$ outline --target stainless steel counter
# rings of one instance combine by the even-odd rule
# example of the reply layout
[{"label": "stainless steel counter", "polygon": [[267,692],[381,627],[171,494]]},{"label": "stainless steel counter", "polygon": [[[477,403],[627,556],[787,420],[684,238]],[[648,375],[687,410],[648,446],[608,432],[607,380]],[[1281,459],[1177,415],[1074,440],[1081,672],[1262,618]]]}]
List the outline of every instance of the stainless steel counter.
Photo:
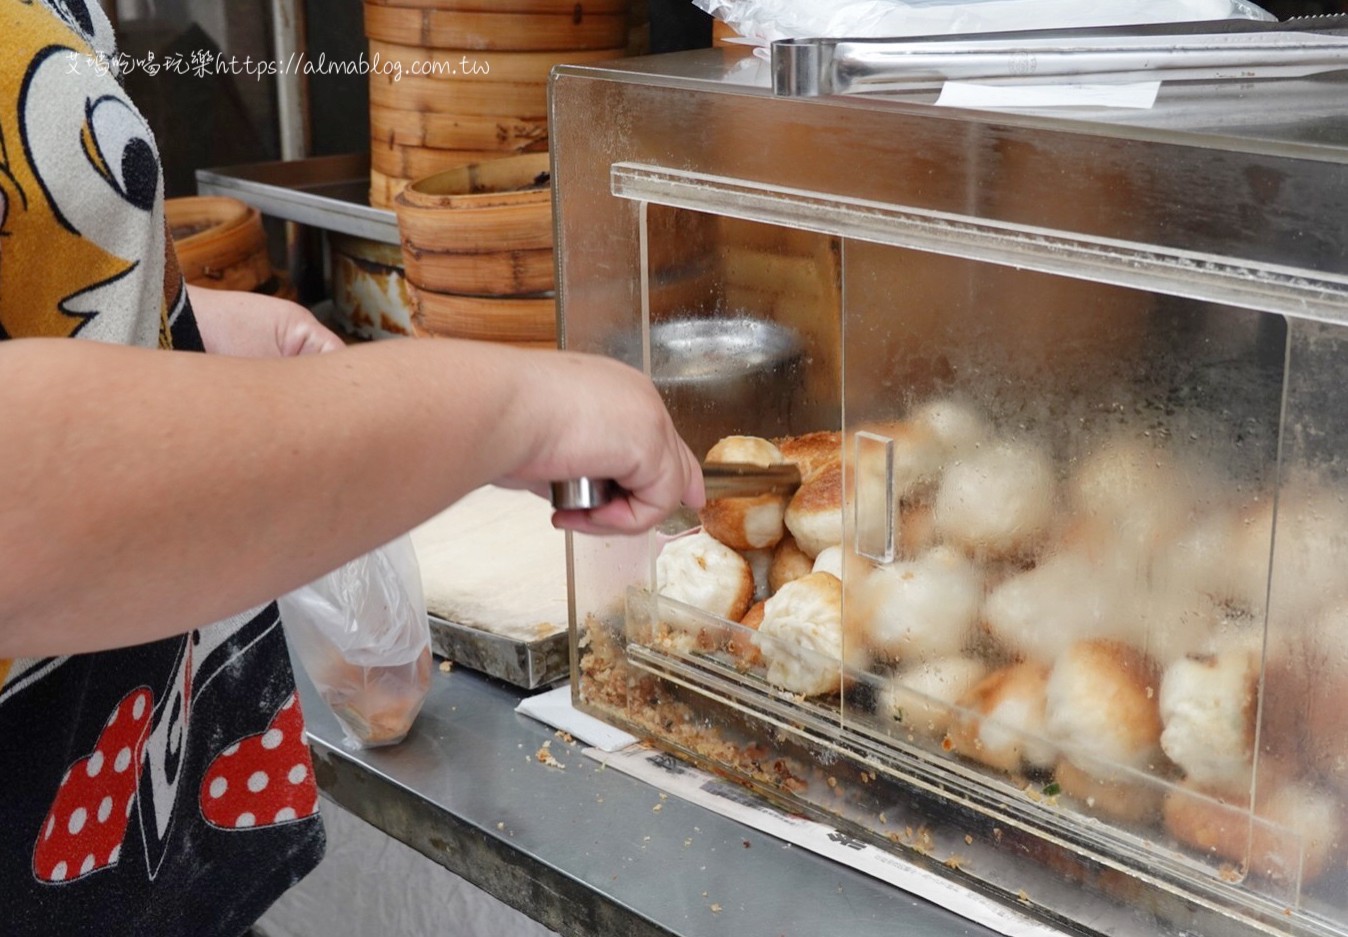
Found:
[{"label": "stainless steel counter", "polygon": [[[605,768],[555,736],[551,728],[513,711],[524,692],[461,667],[448,674],[435,673],[431,693],[411,735],[397,747],[360,752],[344,750],[338,725],[300,674],[318,781],[325,795],[352,813],[566,937],[714,937],[802,937],[845,932],[850,937],[957,937],[991,937],[994,932],[870,877],[676,798],[662,799],[653,786]],[[548,767],[534,757],[545,742],[562,768]]]}]

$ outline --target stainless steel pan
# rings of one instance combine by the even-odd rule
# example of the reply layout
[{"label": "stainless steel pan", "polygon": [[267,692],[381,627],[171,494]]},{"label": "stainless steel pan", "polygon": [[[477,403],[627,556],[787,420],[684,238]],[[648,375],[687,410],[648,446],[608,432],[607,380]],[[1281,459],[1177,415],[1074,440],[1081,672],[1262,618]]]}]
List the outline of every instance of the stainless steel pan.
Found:
[{"label": "stainless steel pan", "polygon": [[1290,18],[1276,22],[1235,19],[1194,22],[876,39],[789,39],[772,44],[772,73],[775,93],[787,96],[870,93],[903,90],[947,80],[1010,82],[1014,83],[1083,81],[1100,83],[1157,80],[1247,80],[1309,76],[1348,68],[1348,14]]}]

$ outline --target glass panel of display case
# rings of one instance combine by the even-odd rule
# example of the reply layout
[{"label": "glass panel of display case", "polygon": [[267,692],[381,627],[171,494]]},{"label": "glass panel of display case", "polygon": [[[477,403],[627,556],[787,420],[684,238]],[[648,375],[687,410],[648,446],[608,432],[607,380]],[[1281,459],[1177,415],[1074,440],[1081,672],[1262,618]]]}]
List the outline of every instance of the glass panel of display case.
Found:
[{"label": "glass panel of display case", "polygon": [[[863,543],[868,527],[886,523],[897,532],[894,562],[867,560],[844,568],[844,633],[863,645],[869,691],[845,696],[852,723],[950,769],[976,769],[985,792],[1001,791],[1006,816],[1030,798],[1090,830],[1109,853],[1143,841],[1175,872],[1243,882],[1277,900],[1293,900],[1303,880],[1296,834],[1248,807],[1252,795],[1273,508],[1279,490],[1278,449],[1288,331],[1281,317],[1045,274],[848,240],[844,249],[844,409],[847,434],[892,442],[885,475],[856,448],[855,503],[893,504],[893,518],[843,514],[855,525],[843,541]],[[1290,852],[1259,859],[1262,849]]]},{"label": "glass panel of display case", "polygon": [[[1342,379],[1348,304],[1342,149],[1262,130],[1247,140],[1215,110],[1207,133],[1190,136],[1168,117],[1198,103],[1177,91],[1131,123],[960,113],[881,101],[783,100],[741,83],[733,62],[707,56],[681,64],[562,70],[553,96],[583,118],[556,122],[561,311],[568,347],[613,353],[650,372],[699,457],[799,466],[802,485],[792,495],[723,500],[640,538],[572,539],[573,695],[578,705],[793,809],[1070,929],[1115,934],[1348,935],[1348,741],[1339,714],[1348,695],[1348,392]],[[706,334],[752,335],[741,354],[687,357],[747,392],[697,399],[675,381],[669,350],[690,324]]]}]

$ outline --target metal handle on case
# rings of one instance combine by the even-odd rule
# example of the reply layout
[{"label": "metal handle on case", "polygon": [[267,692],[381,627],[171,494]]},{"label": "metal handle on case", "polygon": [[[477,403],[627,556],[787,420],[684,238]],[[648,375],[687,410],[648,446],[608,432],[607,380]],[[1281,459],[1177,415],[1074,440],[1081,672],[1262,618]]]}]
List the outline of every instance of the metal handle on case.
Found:
[{"label": "metal handle on case", "polygon": [[586,477],[551,482],[551,502],[555,510],[586,510],[600,507],[612,500],[614,492],[614,484],[611,480]]}]

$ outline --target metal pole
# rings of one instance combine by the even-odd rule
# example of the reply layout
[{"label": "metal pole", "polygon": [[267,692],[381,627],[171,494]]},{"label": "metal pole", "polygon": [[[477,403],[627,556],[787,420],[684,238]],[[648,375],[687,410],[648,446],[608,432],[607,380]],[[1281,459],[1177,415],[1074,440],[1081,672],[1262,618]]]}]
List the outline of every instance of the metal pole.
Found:
[{"label": "metal pole", "polygon": [[[307,79],[304,73],[303,61],[306,48],[304,0],[270,0],[273,31],[273,48],[278,67],[276,82],[277,112],[281,160],[301,160],[309,155],[311,146]],[[305,239],[303,230],[291,221],[285,224],[286,268],[291,282],[302,295],[302,281],[305,268]]]},{"label": "metal pole", "polygon": [[307,80],[303,72],[303,63],[306,49],[304,32],[305,16],[304,0],[271,0],[274,55],[279,66],[276,84],[281,157],[285,160],[299,159],[309,155],[310,142]]}]

